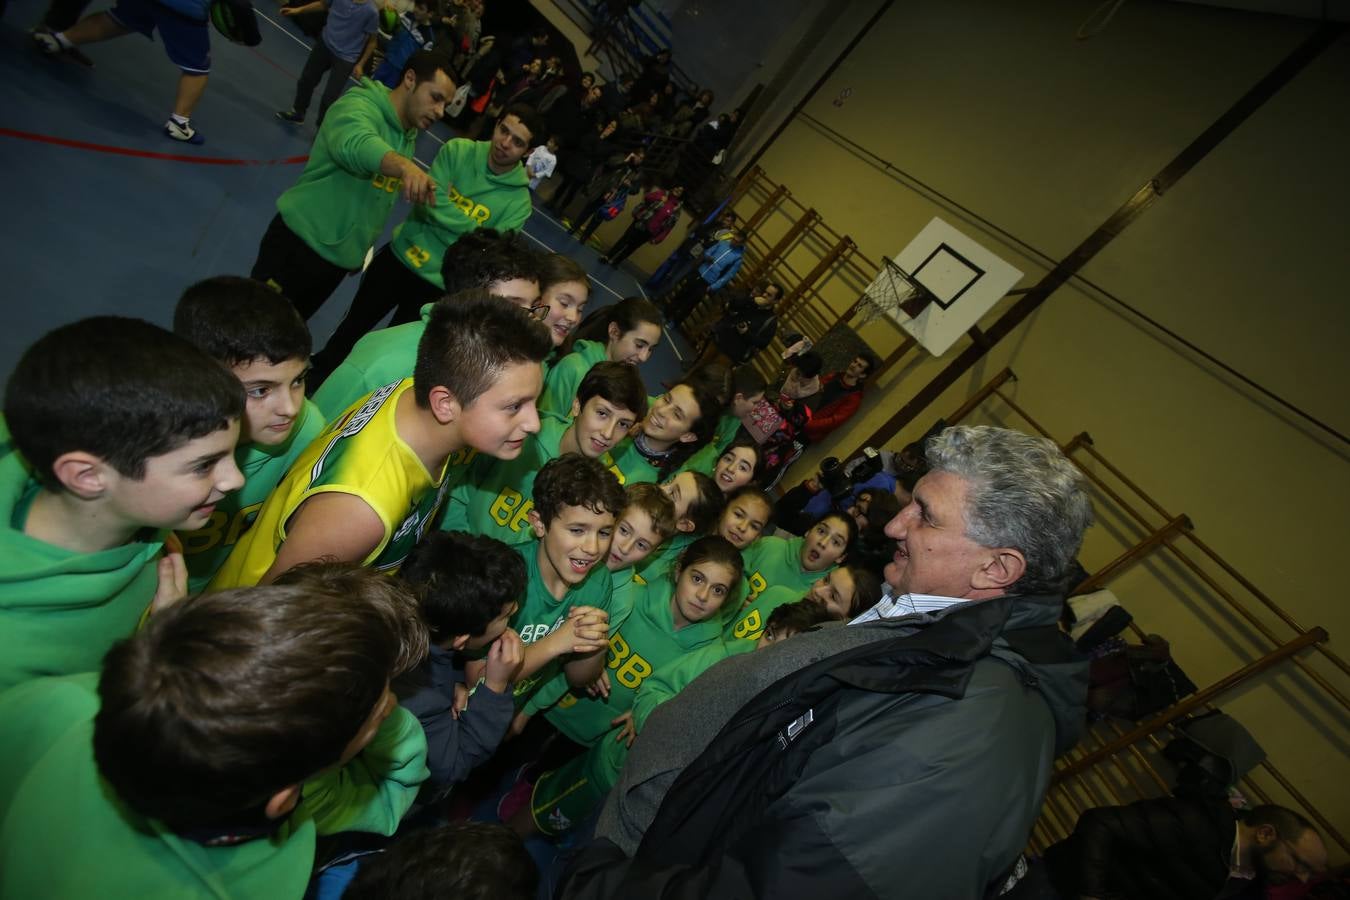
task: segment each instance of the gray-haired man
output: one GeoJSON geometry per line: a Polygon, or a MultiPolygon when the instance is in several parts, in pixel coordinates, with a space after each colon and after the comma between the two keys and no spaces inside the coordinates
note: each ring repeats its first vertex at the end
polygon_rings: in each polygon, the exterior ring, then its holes
{"type": "Polygon", "coordinates": [[[935,437],[926,446],[930,472],[915,485],[914,498],[886,527],[898,548],[885,572],[892,592],[847,627],[827,627],[719,664],[650,716],[599,819],[596,840],[574,864],[562,896],[841,897],[978,898],[1003,877],[1019,855],[1040,808],[1054,757],[1075,743],[1084,722],[1087,665],[1057,628],[1064,577],[1093,515],[1078,472],[1051,442],[1004,429],[956,426],[935,437]]]}

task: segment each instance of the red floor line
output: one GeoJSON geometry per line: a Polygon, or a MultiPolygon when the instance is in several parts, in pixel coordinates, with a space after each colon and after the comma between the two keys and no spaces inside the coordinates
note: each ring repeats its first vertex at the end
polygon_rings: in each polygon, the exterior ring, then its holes
{"type": "Polygon", "coordinates": [[[0,127],[0,136],[108,154],[204,165],[233,166],[284,165],[304,164],[309,157],[304,155],[272,159],[248,159],[175,154],[129,148],[76,140],[0,127]]]}

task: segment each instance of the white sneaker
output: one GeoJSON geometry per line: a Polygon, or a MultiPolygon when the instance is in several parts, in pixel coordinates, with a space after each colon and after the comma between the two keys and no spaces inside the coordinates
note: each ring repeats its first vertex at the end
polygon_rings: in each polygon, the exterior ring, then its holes
{"type": "Polygon", "coordinates": [[[189,124],[180,124],[171,118],[166,122],[164,131],[167,136],[178,141],[195,145],[200,145],[204,143],[204,137],[189,124]]]}

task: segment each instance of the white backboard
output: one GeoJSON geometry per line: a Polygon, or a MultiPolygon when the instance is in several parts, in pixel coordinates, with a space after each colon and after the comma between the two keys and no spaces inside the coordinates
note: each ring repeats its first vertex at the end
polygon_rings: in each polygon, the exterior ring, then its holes
{"type": "MultiPolygon", "coordinates": [[[[1023,273],[936,216],[894,259],[898,266],[933,294],[935,299],[913,319],[899,309],[891,313],[900,326],[935,356],[941,356],[996,303],[1017,284],[1023,273]]],[[[883,270],[867,291],[870,295],[882,280],[892,277],[883,270]]]]}

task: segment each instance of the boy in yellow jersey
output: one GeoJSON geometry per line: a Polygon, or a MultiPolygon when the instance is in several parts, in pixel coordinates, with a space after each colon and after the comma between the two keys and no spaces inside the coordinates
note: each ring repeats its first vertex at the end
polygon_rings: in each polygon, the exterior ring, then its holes
{"type": "Polygon", "coordinates": [[[189,577],[189,593],[198,594],[209,582],[298,455],[321,433],[326,423],[316,407],[304,397],[311,345],[310,331],[288,299],[254,279],[220,275],[194,284],[180,298],[174,314],[174,331],[228,367],[245,387],[246,407],[234,460],[245,479],[244,487],[221,500],[203,527],[179,533],[189,577]]]}
{"type": "Polygon", "coordinates": [[[647,397],[636,368],[626,363],[602,362],[593,367],[583,380],[572,408],[572,419],[565,419],[546,413],[541,416],[540,431],[520,455],[511,461],[482,457],[475,460],[467,477],[451,492],[441,526],[445,530],[458,530],[483,535],[511,544],[526,542],[533,536],[528,517],[534,506],[532,496],[536,474],[547,462],[571,452],[598,459],[623,438],[634,423],[646,414],[647,397]]]}
{"type": "Polygon", "coordinates": [[[324,558],[353,562],[395,571],[438,512],[449,485],[446,471],[461,474],[468,468],[452,466],[455,454],[475,450],[504,459],[514,458],[540,426],[534,403],[542,382],[541,362],[553,347],[547,329],[528,312],[479,290],[458,295],[455,303],[437,304],[420,341],[415,376],[377,389],[338,417],[300,457],[259,513],[254,527],[239,543],[210,585],[210,590],[268,582],[299,563],[324,558]]]}

